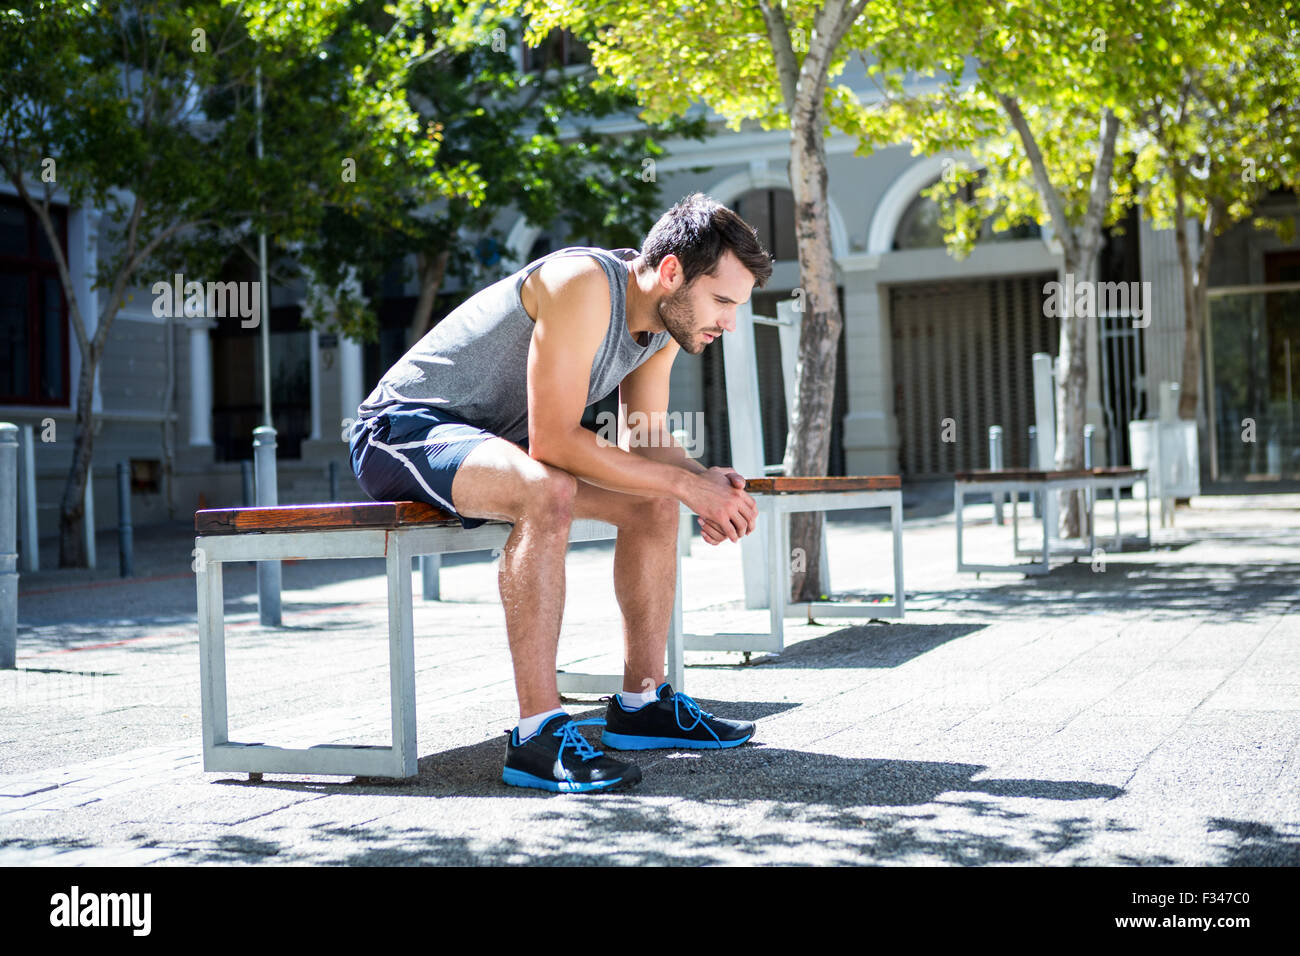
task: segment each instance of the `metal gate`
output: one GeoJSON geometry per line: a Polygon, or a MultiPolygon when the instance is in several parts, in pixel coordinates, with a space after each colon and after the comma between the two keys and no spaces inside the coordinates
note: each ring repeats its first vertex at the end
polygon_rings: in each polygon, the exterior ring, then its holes
{"type": "Polygon", "coordinates": [[[1128,422],[1146,417],[1147,411],[1142,329],[1133,327],[1132,316],[1100,317],[1099,327],[1101,358],[1100,392],[1107,435],[1107,464],[1120,465],[1131,463],[1128,428],[1128,422]]]}
{"type": "Polygon", "coordinates": [[[1028,426],[1033,423],[1031,356],[1036,352],[1058,353],[1059,319],[1043,315],[1044,285],[1057,277],[1050,272],[1043,275],[892,286],[889,291],[895,407],[899,433],[899,467],[904,478],[931,479],[949,476],[955,471],[989,467],[987,427],[1000,424],[1004,431],[1004,462],[1008,467],[1028,465],[1028,426]]]}

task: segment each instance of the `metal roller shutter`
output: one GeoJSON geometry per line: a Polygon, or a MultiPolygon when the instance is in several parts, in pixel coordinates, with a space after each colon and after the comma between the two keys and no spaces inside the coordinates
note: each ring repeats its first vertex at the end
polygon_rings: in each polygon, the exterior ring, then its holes
{"type": "Polygon", "coordinates": [[[1004,463],[1008,466],[1028,464],[1027,428],[1033,422],[1031,368],[1031,354],[1041,351],[1056,355],[1060,321],[1042,314],[1043,286],[1056,277],[1049,275],[893,286],[890,290],[890,314],[900,470],[907,479],[944,478],[959,470],[989,467],[987,429],[996,423],[1004,428],[1004,463]],[[944,441],[944,419],[951,419],[952,441],[944,441]]]}

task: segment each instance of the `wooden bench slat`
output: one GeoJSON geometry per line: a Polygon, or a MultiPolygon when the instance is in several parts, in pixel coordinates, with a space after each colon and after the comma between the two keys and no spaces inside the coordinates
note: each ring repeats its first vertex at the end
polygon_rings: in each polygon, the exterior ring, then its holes
{"type": "MultiPolygon", "coordinates": [[[[200,510],[195,513],[195,530],[203,534],[267,533],[305,530],[364,529],[393,529],[415,525],[449,525],[460,524],[455,516],[423,502],[401,501],[269,506],[200,510]]],[[[877,490],[896,490],[902,486],[898,475],[876,476],[820,477],[781,477],[746,479],[746,491],[756,494],[877,490]]]]}
{"type": "Polygon", "coordinates": [[[460,524],[455,516],[423,502],[401,501],[395,502],[334,503],[321,505],[292,505],[200,510],[195,513],[195,530],[203,534],[223,534],[344,529],[393,529],[414,525],[433,525],[460,524]]]}
{"type": "Polygon", "coordinates": [[[1008,480],[1013,481],[1041,481],[1051,479],[1070,479],[1094,476],[1111,477],[1122,477],[1145,474],[1145,469],[1138,469],[1125,466],[1099,466],[1091,469],[1053,470],[1027,469],[979,470],[956,472],[953,479],[960,482],[1008,480]]]}
{"type": "Polygon", "coordinates": [[[1014,481],[1040,481],[1060,479],[1073,479],[1091,477],[1093,473],[1086,469],[1058,470],[1005,469],[1001,470],[979,470],[956,472],[953,478],[959,482],[981,481],[982,482],[1003,480],[1014,481]]]}
{"type": "Polygon", "coordinates": [[[895,490],[901,488],[901,478],[897,475],[869,476],[789,477],[782,476],[746,479],[745,491],[752,494],[796,493],[801,492],[826,492],[872,490],[895,490]]]}

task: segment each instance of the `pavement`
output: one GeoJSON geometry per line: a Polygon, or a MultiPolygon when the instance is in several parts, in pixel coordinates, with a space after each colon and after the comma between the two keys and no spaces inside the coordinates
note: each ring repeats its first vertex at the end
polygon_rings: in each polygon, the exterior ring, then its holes
{"type": "MultiPolygon", "coordinates": [[[[783,655],[688,654],[687,691],[714,713],[757,720],[755,742],[730,752],[653,751],[638,755],[645,780],[629,792],[556,796],[502,785],[504,732],[517,720],[505,631],[490,554],[447,557],[440,602],[415,601],[419,774],[411,780],[207,773],[202,766],[192,533],[184,523],[136,530],[136,579],[115,578],[115,539],[101,535],[97,571],[41,571],[20,580],[18,670],[0,672],[0,865],[802,864],[1291,866],[1300,860],[1300,494],[1195,497],[1147,550],[1128,549],[1057,565],[1049,576],[956,574],[951,498],[909,501],[905,523],[906,618],[900,622],[841,619],[789,623],[783,655]]],[[[228,565],[225,578],[231,739],[294,745],[389,742],[385,586],[381,562],[360,560],[285,563],[284,628],[259,626],[252,565],[228,565]]],[[[571,546],[561,666],[600,671],[617,668],[622,624],[611,579],[612,542],[571,546]]],[[[709,547],[697,536],[683,572],[687,630],[761,630],[768,612],[744,608],[738,544],[709,547]]],[[[866,512],[828,522],[832,583],[837,594],[884,594],[890,589],[888,525],[866,512]]],[[[967,511],[967,560],[1009,558],[1009,529],[992,526],[989,504],[967,511]]],[[[600,716],[604,706],[591,696],[567,702],[574,716],[600,716]]],[[[1125,522],[1138,529],[1136,504],[1125,500],[1125,522]]]]}

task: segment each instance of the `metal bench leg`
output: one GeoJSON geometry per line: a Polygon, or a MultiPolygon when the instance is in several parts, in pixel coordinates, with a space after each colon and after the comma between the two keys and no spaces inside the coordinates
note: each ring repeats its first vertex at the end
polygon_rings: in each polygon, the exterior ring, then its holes
{"type": "Polygon", "coordinates": [[[223,583],[221,562],[205,560],[200,544],[196,575],[198,622],[199,626],[202,729],[205,769],[209,766],[212,748],[228,743],[228,722],[226,669],[224,631],[223,583]]]}
{"type": "Polygon", "coordinates": [[[676,582],[672,615],[669,629],[667,649],[667,680],[676,691],[684,691],[683,612],[681,554],[679,549],[676,558],[676,582]]]}
{"type": "Polygon", "coordinates": [[[957,572],[961,572],[963,568],[963,527],[962,514],[964,498],[960,482],[954,482],[954,509],[956,525],[957,572]]]}
{"type": "Polygon", "coordinates": [[[1019,553],[1018,540],[1018,492],[1014,490],[1011,492],[1012,510],[1013,540],[1013,557],[1019,553]]]}
{"type": "Polygon", "coordinates": [[[419,555],[418,560],[421,577],[422,600],[431,601],[440,600],[440,577],[441,557],[440,553],[430,555],[419,555]]]}
{"type": "Polygon", "coordinates": [[[413,614],[412,581],[409,552],[404,545],[401,535],[389,532],[386,561],[387,566],[392,738],[395,761],[402,777],[416,776],[417,770],[415,692],[413,646],[413,614]]]}
{"type": "Polygon", "coordinates": [[[1144,480],[1144,499],[1145,505],[1146,527],[1147,546],[1149,550],[1152,546],[1151,529],[1150,502],[1150,483],[1149,478],[1144,480]]]}
{"type": "Polygon", "coordinates": [[[1087,494],[1084,497],[1088,507],[1086,513],[1086,517],[1088,525],[1089,553],[1090,556],[1094,554],[1096,550],[1096,533],[1094,517],[1095,501],[1095,489],[1089,489],[1087,494]]]}
{"type": "Polygon", "coordinates": [[[1045,574],[1050,572],[1050,543],[1048,521],[1048,515],[1057,509],[1047,508],[1047,495],[1051,493],[1048,489],[1044,489],[1044,506],[1041,511],[1042,519],[1042,527],[1043,535],[1041,573],[1045,574]]]}
{"type": "Polygon", "coordinates": [[[894,598],[897,616],[901,618],[904,613],[903,554],[902,525],[902,497],[900,491],[898,497],[891,505],[891,518],[893,538],[895,593],[894,598]]]}
{"type": "Polygon", "coordinates": [[[769,553],[768,576],[770,623],[771,631],[776,643],[777,654],[784,650],[783,619],[790,586],[788,576],[789,564],[789,553],[784,547],[784,516],[774,499],[767,514],[768,528],[768,549],[769,553]]]}
{"type": "Polygon", "coordinates": [[[1122,540],[1120,518],[1120,487],[1118,483],[1113,486],[1112,491],[1114,502],[1115,534],[1115,539],[1114,546],[1117,552],[1122,549],[1122,540]]]}

